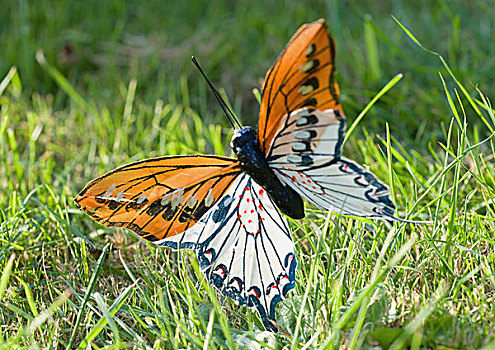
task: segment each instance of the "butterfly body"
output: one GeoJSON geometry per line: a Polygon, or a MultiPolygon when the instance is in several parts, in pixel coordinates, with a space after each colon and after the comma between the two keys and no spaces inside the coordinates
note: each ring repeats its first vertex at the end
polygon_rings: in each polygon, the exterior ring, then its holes
{"type": "Polygon", "coordinates": [[[294,219],[300,219],[304,218],[304,205],[301,196],[293,189],[280,181],[268,164],[264,155],[260,149],[256,131],[250,127],[244,127],[235,131],[231,141],[231,146],[239,161],[242,169],[267,192],[280,210],[285,214],[294,219]]]}
{"type": "Polygon", "coordinates": [[[295,285],[297,260],[294,245],[286,219],[281,212],[297,220],[305,216],[302,198],[325,211],[356,216],[395,220],[394,207],[388,187],[363,167],[341,156],[341,149],[345,136],[346,119],[339,101],[339,89],[334,76],[335,45],[324,20],[318,20],[299,29],[266,75],[263,87],[257,132],[249,126],[235,130],[231,145],[237,159],[212,155],[168,156],[144,160],[122,166],[90,182],[75,199],[76,204],[96,221],[103,225],[128,228],[146,240],[175,249],[194,250],[206,279],[220,291],[240,305],[256,308],[266,328],[275,332],[276,306],[295,285]]]}

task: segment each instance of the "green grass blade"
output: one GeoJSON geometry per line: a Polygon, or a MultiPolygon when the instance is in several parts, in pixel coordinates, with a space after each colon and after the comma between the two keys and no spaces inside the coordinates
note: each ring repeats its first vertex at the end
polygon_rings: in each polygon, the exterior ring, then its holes
{"type": "Polygon", "coordinates": [[[365,107],[360,113],[348,129],[344,138],[343,145],[344,145],[351,135],[361,120],[376,102],[401,80],[404,74],[399,73],[392,78],[374,97],[365,107]]]}
{"type": "Polygon", "coordinates": [[[2,300],[3,296],[5,293],[6,288],[9,282],[14,262],[16,256],[14,252],[10,257],[5,266],[0,279],[0,301],[2,300]]]}
{"type": "Polygon", "coordinates": [[[4,92],[7,88],[13,78],[17,72],[17,70],[15,66],[13,67],[11,67],[9,71],[2,81],[0,83],[0,96],[3,95],[4,92]]]}
{"type": "Polygon", "coordinates": [[[424,324],[425,320],[429,317],[434,310],[439,301],[443,298],[448,289],[446,283],[441,283],[436,291],[432,297],[421,309],[416,317],[409,323],[405,327],[402,333],[399,338],[395,340],[389,349],[392,350],[396,350],[403,349],[408,341],[420,327],[424,324]]]}
{"type": "Polygon", "coordinates": [[[113,319],[111,314],[104,301],[100,293],[96,292],[94,295],[94,297],[98,306],[102,313],[107,323],[110,327],[113,333],[114,339],[114,344],[119,345],[120,345],[121,342],[118,329],[113,319]]]}
{"type": "MultiPolygon", "coordinates": [[[[331,212],[328,212],[323,228],[318,236],[315,254],[315,261],[311,265],[307,286],[312,286],[315,278],[316,268],[318,264],[318,260],[320,259],[320,253],[322,249],[324,239],[328,230],[329,224],[331,220],[331,212]]],[[[312,288],[306,288],[303,297],[300,307],[300,310],[298,315],[294,332],[291,346],[291,350],[296,349],[296,345],[298,345],[298,335],[301,330],[302,320],[304,314],[304,310],[308,299],[309,293],[312,288]]]]}
{"type": "Polygon", "coordinates": [[[91,111],[89,106],[85,100],[74,88],[67,79],[63,76],[61,72],[47,62],[45,57],[43,51],[38,51],[36,54],[36,59],[42,68],[46,70],[59,86],[77,105],[87,112],[91,111]]]}
{"type": "Polygon", "coordinates": [[[79,309],[74,327],[68,344],[66,348],[71,349],[75,340],[75,338],[81,322],[83,314],[86,310],[85,307],[91,295],[91,293],[96,283],[96,279],[98,278],[100,271],[110,246],[108,243],[103,249],[95,267],[94,271],[88,285],[82,302],[79,309]]]}

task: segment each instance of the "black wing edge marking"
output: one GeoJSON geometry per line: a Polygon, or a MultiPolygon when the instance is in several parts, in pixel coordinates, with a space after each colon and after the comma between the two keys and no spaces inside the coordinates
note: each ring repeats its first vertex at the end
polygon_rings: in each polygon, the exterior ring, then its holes
{"type": "Polygon", "coordinates": [[[233,165],[228,162],[236,162],[236,159],[228,157],[215,155],[183,155],[179,156],[164,156],[153,158],[145,159],[123,165],[112,170],[96,178],[91,181],[81,190],[77,196],[84,196],[87,191],[96,183],[107,177],[108,177],[118,172],[127,171],[129,167],[132,171],[140,168],[131,168],[144,163],[152,163],[170,159],[193,158],[200,158],[221,160],[226,162],[226,164],[196,165],[193,164],[187,165],[176,166],[172,165],[165,165],[155,166],[147,165],[148,168],[160,167],[168,170],[169,171],[184,168],[191,168],[212,166],[223,167],[227,167],[233,165]]]}
{"type": "MultiPolygon", "coordinates": [[[[309,114],[316,110],[312,108],[301,108],[288,113],[285,117],[286,119],[284,127],[280,129],[274,137],[270,145],[270,148],[266,158],[268,162],[273,164],[277,159],[283,157],[284,155],[273,156],[273,150],[281,145],[276,144],[278,138],[288,135],[287,129],[293,125],[295,121],[289,122],[293,112],[296,113],[300,110],[307,110],[309,114]]],[[[340,159],[342,151],[342,146],[346,135],[347,119],[338,109],[331,109],[338,119],[339,121],[339,125],[336,145],[335,143],[334,154],[330,156],[333,158],[330,163],[338,161],[340,159]]],[[[316,124],[298,128],[297,131],[302,130],[314,130],[315,128],[330,127],[335,124],[328,123],[320,124],[321,125],[316,124]]],[[[320,166],[321,167],[330,165],[326,163],[320,166]]],[[[313,142],[324,139],[309,140],[313,142]]]]}
{"type": "MultiPolygon", "coordinates": [[[[352,176],[354,186],[368,189],[363,193],[363,197],[352,195],[344,190],[350,185],[345,186],[326,181],[319,180],[317,179],[330,176],[325,174],[320,175],[312,174],[308,174],[309,178],[326,191],[324,195],[316,194],[320,199],[326,203],[327,208],[317,203],[304,191],[303,196],[322,210],[326,211],[333,206],[333,213],[362,217],[403,222],[411,222],[409,221],[395,217],[395,206],[390,195],[390,191],[387,185],[378,180],[374,174],[367,171],[352,161],[344,158],[341,158],[332,162],[326,166],[334,165],[339,167],[341,173],[330,175],[335,177],[346,176],[352,176]],[[342,197],[347,197],[367,203],[375,204],[371,212],[365,215],[356,213],[349,209],[342,208],[337,203],[342,203],[342,197]],[[360,183],[361,179],[365,179],[366,183],[360,183]],[[337,190],[335,186],[340,186],[342,190],[337,190]],[[380,194],[374,197],[373,194],[380,194]]],[[[276,169],[277,172],[283,175],[283,171],[276,169]]],[[[312,170],[320,167],[305,170],[312,170]]]]}
{"type": "MultiPolygon", "coordinates": [[[[197,242],[183,242],[163,241],[159,244],[174,249],[182,249],[195,250],[197,255],[200,268],[204,273],[210,283],[218,289],[224,295],[234,300],[238,305],[256,308],[266,329],[276,333],[278,329],[274,324],[276,320],[276,307],[291,290],[295,288],[295,281],[297,265],[297,260],[294,252],[289,252],[283,259],[283,268],[288,271],[288,275],[280,274],[275,280],[279,284],[282,278],[288,277],[289,281],[284,286],[281,292],[282,298],[279,294],[272,298],[268,310],[264,307],[260,298],[262,291],[256,286],[252,286],[247,292],[247,297],[242,297],[243,282],[239,277],[233,277],[227,284],[225,281],[229,275],[229,269],[223,264],[219,264],[211,271],[211,265],[216,260],[217,253],[214,248],[209,248],[208,245],[219,233],[225,227],[221,225],[203,242],[199,243],[200,238],[203,234],[204,229],[199,235],[197,242]],[[238,283],[240,289],[229,287],[233,283],[238,283]],[[212,273],[219,270],[223,270],[221,275],[212,273]],[[254,295],[250,292],[254,291],[254,295]]],[[[227,216],[229,208],[234,199],[229,195],[225,195],[219,204],[217,210],[210,212],[204,221],[213,220],[216,222],[227,221],[238,214],[235,209],[227,216]]],[[[240,186],[244,184],[241,178],[236,188],[233,192],[235,193],[240,186]]],[[[269,198],[274,208],[277,207],[270,198],[269,198]]],[[[272,284],[267,287],[271,288],[272,284]]]]}
{"type": "MultiPolygon", "coordinates": [[[[319,23],[320,20],[310,23],[306,23],[291,39],[282,52],[268,71],[263,87],[261,95],[262,96],[261,100],[263,100],[264,95],[268,93],[268,100],[266,112],[266,119],[264,128],[263,133],[263,138],[265,137],[268,123],[269,116],[270,116],[273,104],[276,99],[278,94],[281,90],[276,90],[273,96],[272,95],[273,87],[275,80],[271,75],[276,75],[282,64],[282,62],[285,57],[287,50],[294,41],[314,24],[319,23]],[[270,87],[266,86],[266,82],[271,78],[270,87]]],[[[289,73],[294,67],[295,63],[292,63],[281,81],[285,83],[289,73]]],[[[262,151],[265,155],[267,146],[263,140],[261,144],[262,151]]],[[[326,30],[326,25],[321,27],[326,30]]],[[[302,54],[306,48],[300,51],[302,54]]],[[[316,37],[319,33],[319,30],[315,35],[316,37]]]]}
{"type": "Polygon", "coordinates": [[[343,173],[348,173],[345,168],[348,167],[358,175],[354,177],[354,183],[361,187],[371,187],[369,190],[365,191],[364,195],[367,201],[374,204],[379,205],[384,207],[379,210],[375,206],[373,209],[377,217],[382,217],[386,219],[397,220],[394,214],[396,208],[390,196],[390,190],[385,184],[378,180],[374,174],[365,170],[353,162],[345,159],[338,160],[342,163],[339,167],[343,173]],[[362,176],[369,185],[360,183],[362,176]],[[374,193],[382,194],[375,198],[370,195],[374,193]]]}

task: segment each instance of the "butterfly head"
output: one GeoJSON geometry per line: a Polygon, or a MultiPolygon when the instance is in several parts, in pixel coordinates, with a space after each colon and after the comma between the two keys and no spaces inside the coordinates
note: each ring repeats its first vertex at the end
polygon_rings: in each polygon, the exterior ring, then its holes
{"type": "Polygon", "coordinates": [[[230,144],[231,147],[234,151],[237,156],[238,157],[245,152],[246,148],[258,147],[258,142],[256,132],[252,127],[246,126],[235,130],[230,144]]]}

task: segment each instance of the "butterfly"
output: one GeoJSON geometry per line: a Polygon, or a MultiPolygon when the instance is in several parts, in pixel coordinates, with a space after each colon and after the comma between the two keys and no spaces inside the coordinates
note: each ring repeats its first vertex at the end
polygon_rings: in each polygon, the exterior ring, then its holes
{"type": "Polygon", "coordinates": [[[294,246],[284,214],[294,219],[301,219],[305,216],[303,198],[323,210],[358,216],[393,219],[395,208],[390,197],[389,189],[370,172],[348,159],[341,157],[341,148],[345,134],[346,119],[339,101],[339,88],[335,80],[335,44],[328,31],[325,21],[321,19],[313,23],[302,25],[266,75],[262,91],[258,130],[246,127],[235,130],[230,145],[238,159],[213,155],[167,156],[144,160],[122,166],[90,182],[75,198],[75,203],[94,220],[103,225],[129,228],[142,238],[173,249],[188,249],[196,252],[201,269],[210,283],[237,303],[257,310],[266,328],[276,332],[275,312],[277,306],[295,286],[296,268],[297,264],[294,246]]]}

